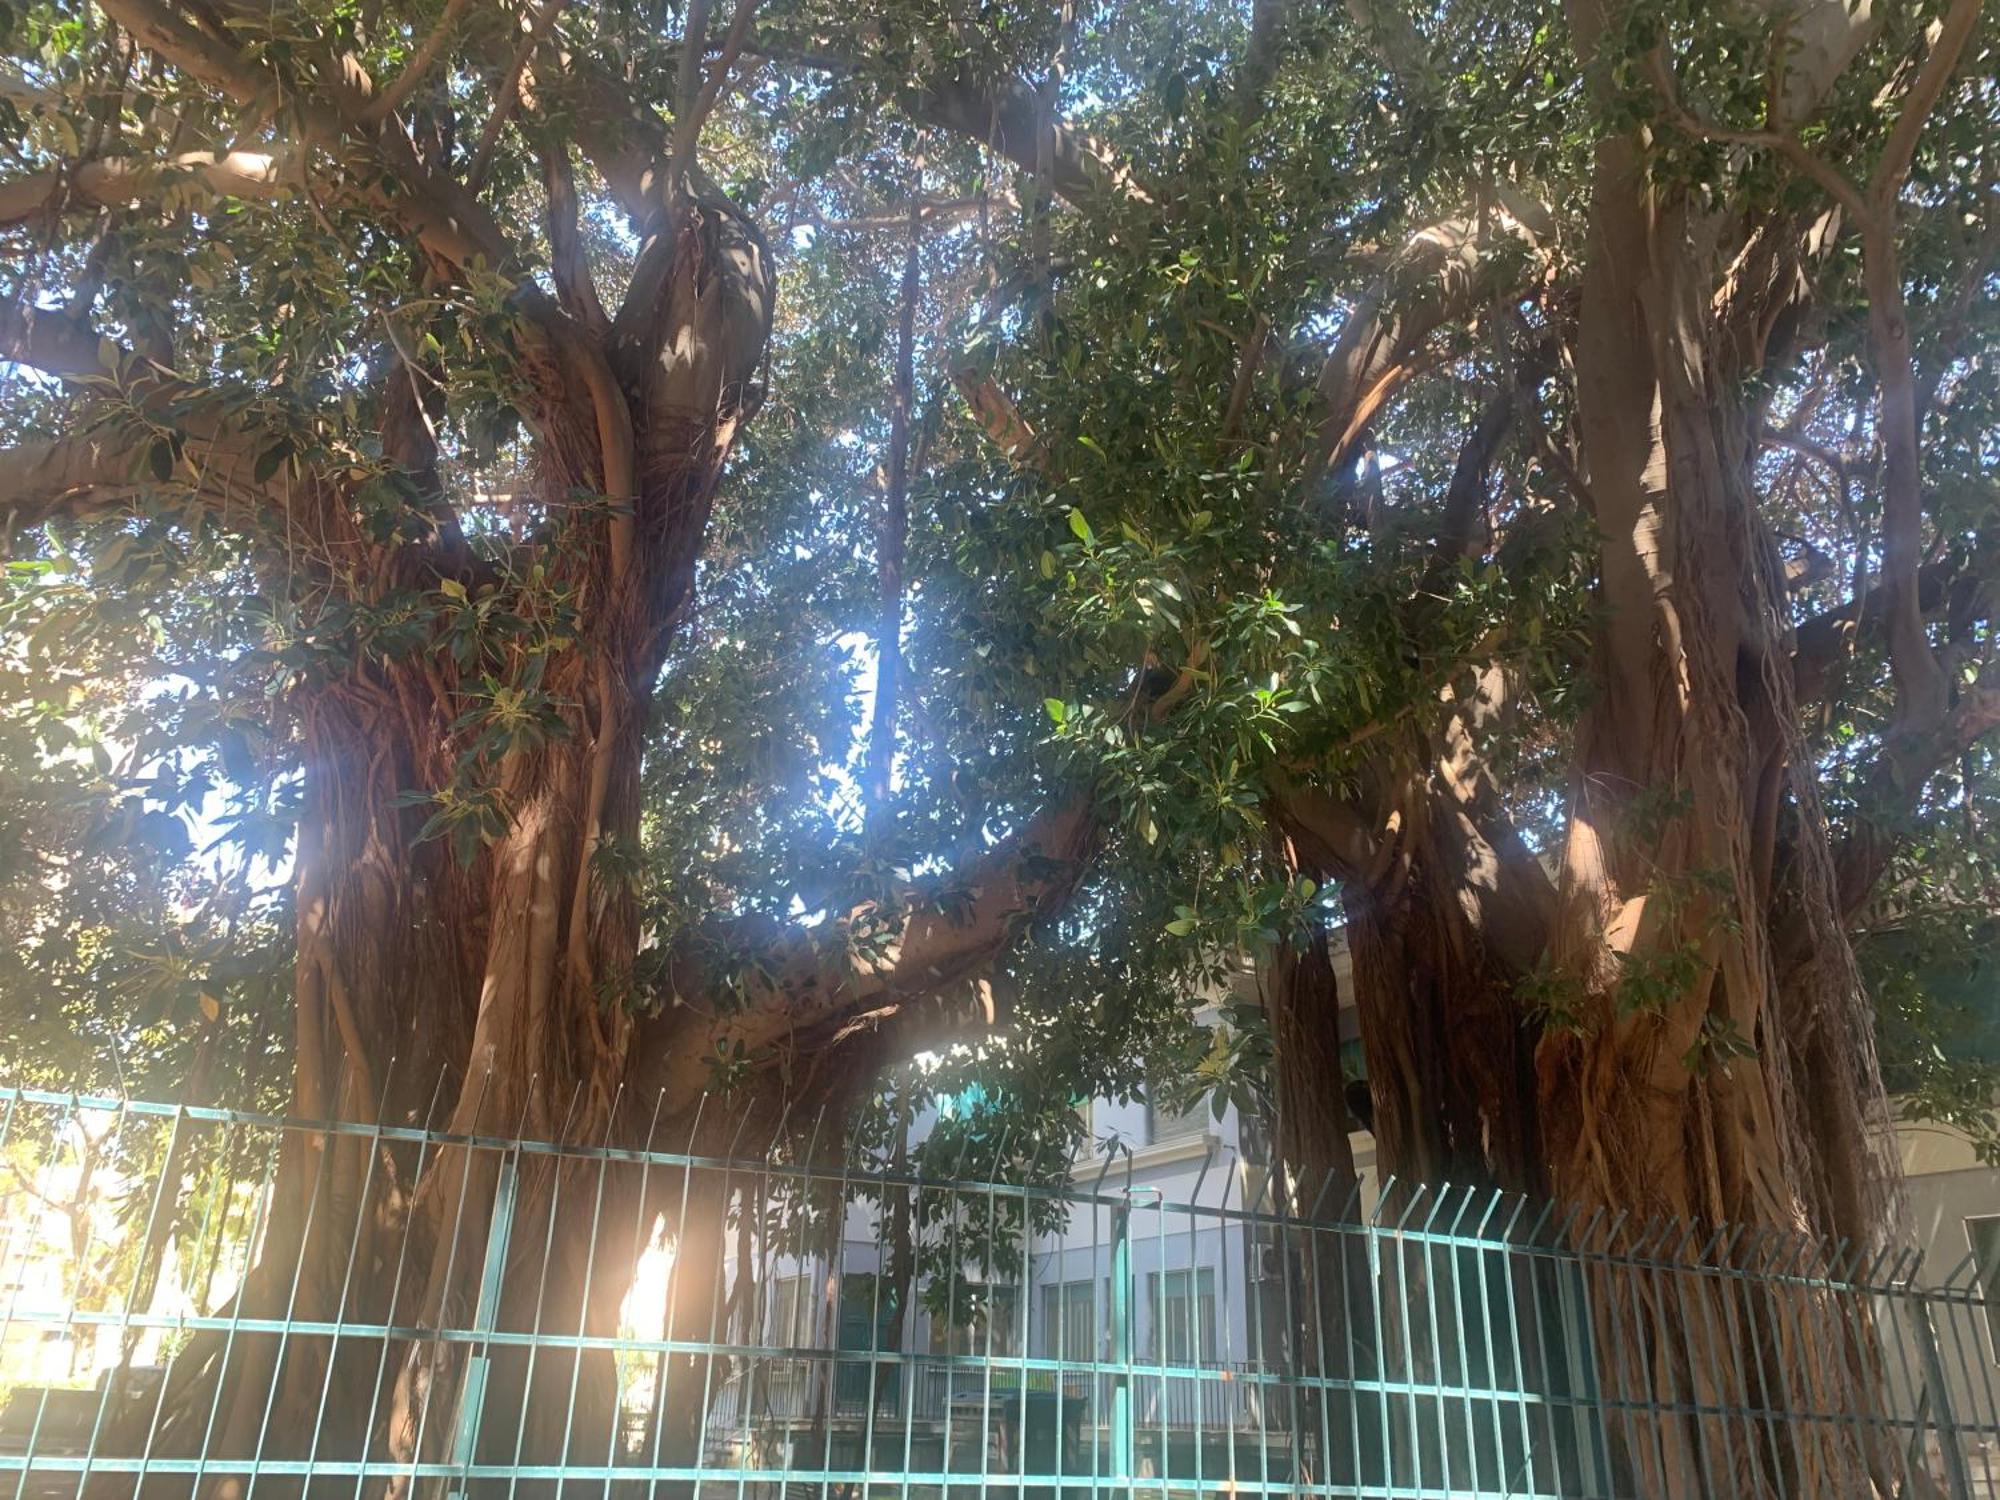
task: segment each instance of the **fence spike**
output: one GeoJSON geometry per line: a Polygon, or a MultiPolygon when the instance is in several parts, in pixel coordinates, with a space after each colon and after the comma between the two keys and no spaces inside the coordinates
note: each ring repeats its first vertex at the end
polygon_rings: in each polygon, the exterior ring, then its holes
{"type": "MultiPolygon", "coordinates": [[[[580,1101],[583,1084],[580,1078],[573,1087],[571,1099],[556,1137],[556,1144],[563,1145],[572,1144],[569,1137],[576,1120],[576,1112],[580,1101]]],[[[524,1093],[522,1107],[522,1119],[525,1120],[529,1100],[532,1096],[533,1090],[532,1086],[524,1093]]]]}
{"type": "Polygon", "coordinates": [[[1606,1226],[1603,1254],[1606,1259],[1618,1258],[1622,1259],[1627,1258],[1619,1254],[1620,1247],[1625,1243],[1625,1227],[1630,1217],[1630,1211],[1620,1209],[1606,1226]]]}
{"type": "Polygon", "coordinates": [[[1192,1205],[1199,1207],[1202,1189],[1215,1160],[1218,1147],[1218,1143],[1214,1135],[1205,1133],[1206,1138],[1202,1165],[1189,1195],[1189,1200],[1192,1205]]]}
{"type": "MultiPolygon", "coordinates": [[[[1264,1199],[1272,1184],[1272,1174],[1267,1171],[1260,1179],[1255,1199],[1246,1205],[1251,1213],[1263,1213],[1264,1199]]],[[[1130,1165],[1128,1160],[1127,1181],[1128,1193],[1130,1189],[1130,1165]]]]}
{"type": "Polygon", "coordinates": [[[618,1117],[626,1085],[622,1078],[615,1088],[611,1103],[607,1111],[602,1145],[608,1149],[618,1117]]]}
{"type": "Polygon", "coordinates": [[[442,1098],[447,1074],[447,1070],[441,1064],[437,1078],[424,1115],[423,1128],[427,1131],[434,1131],[436,1127],[436,1110],[442,1098]]]}
{"type": "Polygon", "coordinates": [[[1922,1250],[1915,1247],[1907,1247],[1898,1255],[1896,1280],[1907,1284],[1913,1281],[1924,1259],[1922,1250]]]}
{"type": "MultiPolygon", "coordinates": [[[[699,1138],[700,1127],[709,1097],[707,1091],[703,1091],[697,1098],[690,1120],[686,1149],[683,1154],[691,1158],[697,1154],[696,1148],[699,1138]]],[[[662,1101],[664,1098],[664,1088],[662,1088],[662,1101]]]]}
{"type": "Polygon", "coordinates": [[[1818,1272],[1823,1268],[1824,1258],[1821,1252],[1821,1241],[1809,1234],[1801,1233],[1794,1236],[1795,1252],[1790,1263],[1791,1275],[1806,1276],[1818,1272]]]}
{"type": "MultiPolygon", "coordinates": [[[[789,1125],[795,1100],[788,1095],[765,1148],[763,1165],[766,1170],[775,1163],[780,1146],[789,1125]]],[[[739,1141],[741,1131],[749,1123],[750,1111],[743,1110],[739,1130],[739,1141]]],[[[736,1154],[736,1148],[733,1144],[731,1155],[736,1154]]]]}
{"type": "Polygon", "coordinates": [[[1390,1171],[1376,1192],[1375,1206],[1368,1211],[1368,1228],[1385,1231],[1388,1226],[1382,1219],[1403,1180],[1390,1171]]]}
{"type": "Polygon", "coordinates": [[[1802,1262],[1802,1253],[1810,1251],[1810,1241],[1807,1235],[1775,1226],[1772,1230],[1772,1242],[1770,1264],[1775,1274],[1788,1277],[1797,1275],[1802,1262]]]}
{"type": "MultiPolygon", "coordinates": [[[[1469,1212],[1474,1198],[1475,1190],[1469,1183],[1459,1189],[1457,1206],[1443,1232],[1449,1235],[1456,1236],[1460,1234],[1465,1215],[1469,1212]]],[[[1447,1189],[1447,1203],[1449,1191],[1447,1189]]]]}
{"type": "Polygon", "coordinates": [[[1093,1193],[1100,1192],[1104,1182],[1109,1173],[1114,1157],[1114,1150],[1108,1146],[1101,1159],[1101,1164],[1099,1172],[1092,1186],[1093,1193]]]}
{"type": "Polygon", "coordinates": [[[663,1084],[656,1093],[656,1101],[650,1119],[643,1149],[649,1157],[656,1154],[656,1136],[661,1114],[664,1106],[665,1089],[663,1084]]]}
{"type": "Polygon", "coordinates": [[[107,1044],[112,1056],[121,1102],[129,1103],[130,1097],[121,1050],[118,1045],[116,1031],[107,1032],[107,1044]]]}
{"type": "Polygon", "coordinates": [[[1410,1218],[1431,1190],[1430,1185],[1425,1183],[1418,1183],[1406,1201],[1402,1212],[1395,1226],[1397,1233],[1405,1232],[1410,1218]]]}
{"type": "Polygon", "coordinates": [[[824,1124],[826,1105],[823,1100],[815,1117],[806,1155],[806,1162],[809,1166],[818,1164],[818,1140],[824,1124]]]}
{"type": "MultiPolygon", "coordinates": [[[[1590,1218],[1585,1219],[1581,1229],[1576,1231],[1576,1253],[1581,1254],[1592,1254],[1590,1244],[1598,1231],[1598,1224],[1604,1220],[1604,1206],[1599,1204],[1590,1211],[1590,1218]]],[[[1578,1208],[1578,1212],[1582,1212],[1582,1208],[1578,1208]]]]}
{"type": "Polygon", "coordinates": [[[1332,1167],[1328,1167],[1323,1172],[1319,1188],[1305,1217],[1308,1223],[1323,1222],[1323,1212],[1327,1198],[1333,1188],[1335,1181],[1335,1174],[1332,1167]]]}
{"type": "MultiPolygon", "coordinates": [[[[732,1135],[726,1155],[732,1159],[738,1156],[742,1135],[749,1122],[749,1111],[739,1111],[735,1131],[732,1135]]],[[[782,1129],[783,1119],[782,1114],[778,1127],[782,1129]]]]}
{"type": "Polygon", "coordinates": [[[1983,1263],[1977,1250],[1969,1250],[1939,1283],[1941,1288],[1956,1297],[1969,1300],[1978,1305],[1989,1309],[1989,1317],[2000,1313],[2000,1304],[1996,1304],[1994,1276],[2000,1273],[2000,1267],[1983,1263]]]}
{"type": "Polygon", "coordinates": [[[374,1124],[379,1129],[385,1122],[391,1086],[399,1056],[392,1051],[384,1072],[383,1081],[379,1092],[374,1124]]]}
{"type": "Polygon", "coordinates": [[[490,1060],[482,1075],[479,1090],[475,1097],[472,1121],[474,1134],[476,1133],[478,1121],[482,1118],[485,1101],[491,1085],[493,1071],[490,1060]]]}
{"type": "Polygon", "coordinates": [[[1393,1173],[1385,1177],[1380,1185],[1376,1201],[1369,1214],[1369,1227],[1375,1229],[1385,1228],[1384,1217],[1399,1184],[1399,1176],[1393,1173]]]}
{"type": "Polygon", "coordinates": [[[1635,1261],[1653,1254],[1656,1237],[1663,1233],[1663,1220],[1659,1212],[1638,1222],[1636,1226],[1636,1238],[1628,1240],[1625,1251],[1627,1258],[1635,1261]]]}
{"type": "Polygon", "coordinates": [[[1485,1207],[1473,1228],[1471,1237],[1477,1240],[1485,1240],[1488,1225],[1508,1195],[1501,1189],[1490,1189],[1485,1196],[1485,1207]]]}
{"type": "Polygon", "coordinates": [[[1973,1290],[1977,1289],[1978,1258],[1976,1252],[1968,1251],[1938,1283],[1940,1288],[1948,1291],[1973,1290]],[[1957,1284],[1961,1277],[1966,1276],[1969,1271],[1975,1273],[1968,1281],[1966,1288],[1960,1288],[1957,1284]]]}
{"type": "Polygon", "coordinates": [[[1740,1244],[1746,1231],[1746,1226],[1725,1221],[1720,1228],[1725,1238],[1719,1252],[1730,1267],[1737,1267],[1740,1244]]]}

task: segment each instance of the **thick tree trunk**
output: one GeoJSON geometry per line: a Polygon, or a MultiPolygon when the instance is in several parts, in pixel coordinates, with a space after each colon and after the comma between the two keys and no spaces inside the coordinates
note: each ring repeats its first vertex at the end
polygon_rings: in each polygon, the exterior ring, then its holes
{"type": "Polygon", "coordinates": [[[1540,866],[1492,806],[1489,786],[1468,745],[1476,697],[1450,717],[1434,745],[1422,737],[1377,765],[1362,812],[1289,787],[1280,792],[1280,821],[1305,864],[1341,884],[1358,1024],[1366,1058],[1379,1171],[1404,1185],[1488,1185],[1534,1193],[1545,1186],[1532,1077],[1533,1028],[1522,1013],[1518,988],[1540,953],[1549,925],[1550,889],[1540,866]]]}
{"type": "Polygon", "coordinates": [[[1285,1183],[1286,1198],[1297,1214],[1338,1213],[1347,1206],[1358,1179],[1349,1135],[1353,1127],[1345,1098],[1339,1032],[1340,996],[1326,933],[1317,931],[1303,943],[1281,943],[1272,964],[1266,997],[1272,1035],[1276,1078],[1275,1163],[1285,1183]]]}
{"type": "MultiPolygon", "coordinates": [[[[1851,1015],[1852,993],[1786,998],[1777,985],[1773,853],[1789,759],[1800,775],[1777,555],[1756,511],[1750,435],[1761,421],[1732,378],[1713,326],[1714,250],[1666,191],[1647,185],[1635,145],[1617,139],[1600,143],[1576,362],[1583,458],[1598,523],[1605,621],[1598,649],[1603,693],[1582,726],[1552,956],[1565,1020],[1542,1039],[1536,1065],[1551,1183],[1560,1198],[1641,1224],[1654,1215],[1822,1235],[1879,1233],[1858,1186],[1868,1145],[1861,1123],[1880,1084],[1848,1063],[1814,1076],[1812,1106],[1795,1070],[1815,1060],[1801,1012],[1851,1015]]],[[[1701,1353],[1687,1318],[1663,1319],[1613,1305],[1608,1287],[1599,1305],[1600,1357],[1611,1380],[1652,1399],[1751,1407],[1821,1390],[1840,1375],[1802,1349],[1770,1342],[1781,1321],[1765,1317],[1732,1377],[1701,1353]]],[[[1645,1494],[1866,1493],[1876,1456],[1803,1423],[1784,1452],[1743,1454],[1726,1474],[1698,1423],[1629,1446],[1621,1457],[1645,1494]]],[[[1834,912],[1824,829],[1792,800],[1792,842],[1821,841],[1787,896],[1811,918],[1827,980],[1853,973],[1834,912]]],[[[1733,1309],[1706,1308],[1714,1327],[1735,1328],[1733,1309]]]]}
{"type": "MultiPolygon", "coordinates": [[[[701,1093],[654,1048],[635,1049],[637,916],[629,888],[606,872],[601,850],[637,843],[641,743],[650,692],[688,597],[713,498],[769,328],[771,277],[755,232],[726,205],[704,199],[670,216],[680,235],[651,312],[620,352],[621,385],[604,351],[571,325],[522,352],[540,472],[553,515],[577,514],[544,565],[577,611],[572,641],[534,663],[565,731],[504,755],[491,773],[510,822],[504,836],[461,866],[448,840],[419,837],[428,809],[406,805],[411,789],[443,790],[465,750],[451,730],[464,708],[447,657],[428,651],[302,690],[306,802],[297,852],[298,922],[294,1112],[305,1119],[431,1124],[457,1134],[629,1143],[657,1111],[685,1118],[701,1093]],[[608,495],[604,513],[577,512],[576,491],[608,495]]],[[[478,1286],[503,1163],[492,1149],[382,1149],[353,1134],[291,1132],[279,1158],[261,1254],[238,1299],[245,1316],[465,1327],[478,1286]]],[[[171,1422],[154,1451],[301,1457],[311,1450],[428,1461],[450,1452],[467,1346],[420,1339],[385,1361],[379,1342],[329,1338],[256,1335],[192,1348],[175,1369],[171,1422]]],[[[542,1222],[546,1251],[506,1268],[500,1324],[611,1333],[635,1256],[635,1207],[616,1172],[600,1214],[569,1211],[592,1190],[592,1163],[526,1163],[513,1184],[514,1246],[542,1222]]],[[[496,1363],[486,1397],[526,1462],[602,1462],[614,1436],[610,1360],[554,1351],[496,1363]]],[[[319,524],[368,565],[338,582],[367,596],[438,582],[410,575],[412,549],[371,547],[337,497],[319,524]]],[[[418,440],[407,375],[384,388],[383,441],[421,490],[434,478],[434,450],[418,440]]],[[[731,1104],[771,1123],[783,1110],[753,1090],[731,1104]]],[[[445,537],[429,556],[455,568],[464,557],[445,537]]],[[[213,1491],[233,1498],[241,1482],[224,1478],[213,1491]]]]}
{"type": "MultiPolygon", "coordinates": [[[[1877,1226],[1829,1221],[1811,1193],[1814,1151],[1777,988],[1771,865],[1795,710],[1786,687],[1782,592],[1752,491],[1748,433],[1758,414],[1742,409],[1709,345],[1709,268],[1677,211],[1645,192],[1632,148],[1614,141],[1601,146],[1595,219],[1601,229],[1586,276],[1578,365],[1584,452],[1602,540],[1602,587],[1609,611],[1600,647],[1605,694],[1582,729],[1554,952],[1576,1013],[1541,1045],[1539,1074],[1551,1168],[1558,1191],[1582,1203],[1721,1221],[1871,1234],[1877,1226]]],[[[1818,941],[1845,948],[1824,877],[1789,892],[1794,906],[1819,909],[1818,941]]],[[[1845,1128],[1818,1145],[1857,1159],[1868,1143],[1845,1128]]],[[[1791,840],[1822,842],[1823,827],[1794,818],[1791,840]]],[[[1843,1068],[1825,1085],[1851,1091],[1864,1082],[1843,1068]]],[[[1826,954],[1822,975],[1852,971],[1826,954]]],[[[1849,1098],[1842,1112],[1858,1122],[1864,1103],[1849,1098]]]]}

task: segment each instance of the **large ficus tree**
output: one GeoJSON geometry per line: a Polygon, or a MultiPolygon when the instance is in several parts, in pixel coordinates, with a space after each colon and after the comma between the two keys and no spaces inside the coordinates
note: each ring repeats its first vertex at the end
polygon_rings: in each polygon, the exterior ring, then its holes
{"type": "MultiPolygon", "coordinates": [[[[25,652],[49,668],[86,602],[64,583],[87,533],[92,583],[163,593],[155,639],[206,629],[181,729],[220,748],[198,772],[148,738],[149,815],[189,801],[182,777],[257,777],[259,756],[297,770],[292,845],[291,1105],[306,1117],[427,1118],[456,1130],[604,1135],[646,1120],[686,1123],[721,1080],[735,1108],[708,1112],[725,1140],[773,1127],[810,1087],[788,1060],[842,1054],[819,1078],[846,1079],[946,1020],[984,959],[1075,878],[1094,825],[1076,798],[913,898],[891,879],[825,933],[783,929],[752,910],[722,909],[643,953],[639,911],[642,753],[659,677],[684,630],[725,463],[760,403],[776,276],[764,230],[707,169],[702,127],[762,59],[746,55],[754,3],[724,17],[588,7],[254,10],[142,3],[7,13],[24,65],[7,84],[16,160],[0,214],[19,248],[3,322],[5,358],[45,378],[13,393],[35,409],[5,463],[25,652]],[[222,578],[183,603],[174,580],[222,578]]],[[[245,1306],[331,1317],[347,1258],[389,1253],[312,1217],[312,1202],[358,1200],[374,1168],[356,1141],[298,1137],[280,1165],[277,1206],[245,1306]]],[[[448,1152],[352,1233],[408,1239],[421,1271],[388,1319],[449,1317],[455,1224],[477,1221],[493,1191],[491,1161],[448,1152]]],[[[286,1356],[268,1339],[222,1364],[183,1357],[182,1378],[299,1397],[325,1383],[325,1349],[286,1356]]],[[[892,78],[914,107],[961,125],[1017,104],[1010,80],[892,78]]],[[[453,1369],[413,1357],[380,1407],[405,1448],[453,1369]]],[[[95,664],[174,699],[175,666],[117,642],[95,664]]],[[[747,180],[775,151],[748,126],[718,148],[747,180]]],[[[377,1405],[364,1381],[342,1381],[332,1420],[350,1425],[377,1405]]],[[[911,333],[904,314],[897,452],[908,452],[911,333]]],[[[788,51],[824,51],[810,14],[783,20],[788,51]]],[[[200,1008],[219,1012],[222,983],[186,953],[200,1008]]],[[[249,1440],[259,1399],[234,1402],[221,1441],[249,1440]]],[[[561,1261],[576,1268],[592,1253],[587,1226],[565,1225],[561,1261]]],[[[75,739],[74,716],[30,710],[47,734],[75,739]]],[[[224,944],[241,935],[241,911],[206,918],[224,944]]],[[[560,1402],[533,1410],[560,1428],[560,1402]]]]}
{"type": "MultiPolygon", "coordinates": [[[[39,375],[10,382],[4,496],[15,558],[6,771],[24,787],[8,916],[86,1027],[105,982],[177,996],[198,1057],[283,1055],[304,1114],[436,1116],[462,1129],[635,1133],[660,1118],[740,1133],[852,1102],[875,1070],[1017,1006],[1021,1103],[1061,1120],[1067,1093],[1130,1086],[1130,1053],[1272,1107],[1288,1191],[1314,1202],[1351,1169],[1329,925],[1344,919],[1381,1161],[1407,1180],[1483,1180],[1605,1207],[1874,1237],[1893,1217],[1894,1177],[1871,1160],[1883,1096],[1849,930],[1912,926],[1923,888],[1982,889],[1907,831],[1955,800],[1975,851],[1999,706],[1990,647],[1992,48],[1979,6],[1568,7],[879,5],[862,17],[809,5],[246,7],[119,0],[14,13],[5,356],[39,375]],[[1171,1024],[1168,983],[1255,950],[1266,1003],[1214,1038],[1171,1024]],[[219,798],[259,865],[190,864],[164,808],[219,798]],[[96,936],[166,903],[175,916],[126,949],[96,936]],[[1068,941],[1021,954],[1014,938],[1068,905],[1068,941]],[[292,924],[289,984],[261,962],[292,924]]],[[[369,1233],[410,1234],[436,1268],[398,1318],[446,1315],[444,1198],[483,1201],[482,1167],[444,1152],[369,1233]]],[[[319,1181],[360,1181],[365,1153],[314,1161],[300,1143],[265,1252],[310,1307],[337,1294],[303,1206],[319,1181]]],[[[317,1391],[316,1351],[247,1344],[216,1377],[317,1391]]],[[[401,1420],[451,1372],[411,1364],[382,1408],[401,1420]]]]}

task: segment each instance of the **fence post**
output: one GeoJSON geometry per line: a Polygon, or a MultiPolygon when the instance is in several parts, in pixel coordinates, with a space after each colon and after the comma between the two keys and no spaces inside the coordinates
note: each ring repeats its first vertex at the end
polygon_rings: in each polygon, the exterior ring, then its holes
{"type": "Polygon", "coordinates": [[[1916,1334],[1925,1383],[1931,1395],[1945,1472],[1944,1476],[1950,1500],[1973,1500],[1970,1472],[1956,1422],[1951,1395],[1938,1349],[1929,1299],[1912,1287],[1905,1287],[1914,1309],[1911,1321],[1916,1334]]]}
{"type": "MultiPolygon", "coordinates": [[[[480,1287],[471,1331],[489,1335],[496,1327],[515,1205],[518,1159],[517,1152],[509,1149],[501,1157],[480,1287]]],[[[490,1359],[490,1343],[482,1342],[470,1345],[454,1435],[452,1463],[464,1470],[475,1463],[490,1359]]],[[[464,1495],[469,1488],[462,1475],[454,1494],[464,1495]]]]}
{"type": "Polygon", "coordinates": [[[1114,1495],[1129,1495],[1134,1466],[1131,1373],[1133,1360],[1131,1302],[1130,1196],[1118,1202],[1112,1213],[1111,1301],[1110,1306],[1112,1357],[1116,1365],[1112,1396],[1110,1469],[1114,1495]]]}

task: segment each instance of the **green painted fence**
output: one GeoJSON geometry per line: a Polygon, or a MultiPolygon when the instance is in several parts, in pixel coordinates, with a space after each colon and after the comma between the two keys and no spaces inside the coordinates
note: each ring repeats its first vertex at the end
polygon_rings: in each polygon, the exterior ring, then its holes
{"type": "Polygon", "coordinates": [[[1855,1254],[1768,1232],[1606,1220],[1481,1192],[1393,1186],[1381,1203],[1323,1190],[1279,1194],[1261,1165],[1218,1145],[1140,1178],[1128,1156],[1030,1163],[1023,1183],[921,1178],[896,1170],[897,1153],[798,1133],[785,1151],[754,1159],[694,1154],[641,1125],[638,1144],[448,1133],[407,1122],[307,1122],[222,1110],[0,1089],[0,1496],[409,1496],[833,1496],[936,1500],[1233,1494],[1392,1497],[2000,1497],[2000,1389],[1990,1271],[1969,1262],[1929,1278],[1910,1253],[1855,1254]]]}

